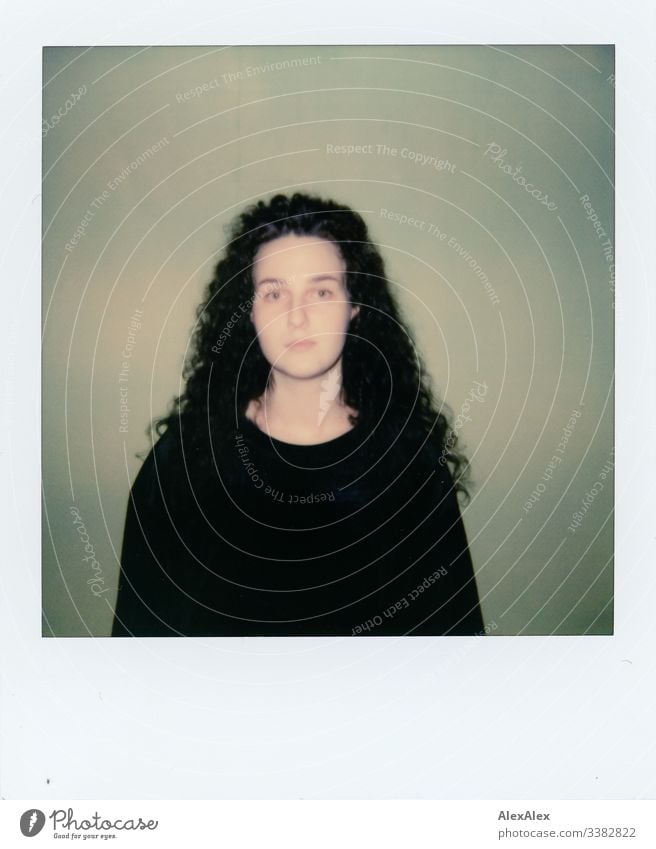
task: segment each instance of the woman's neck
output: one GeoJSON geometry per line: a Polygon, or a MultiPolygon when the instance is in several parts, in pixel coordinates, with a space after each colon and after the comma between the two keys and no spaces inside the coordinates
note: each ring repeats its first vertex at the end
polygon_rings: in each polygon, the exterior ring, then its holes
{"type": "Polygon", "coordinates": [[[336,438],[353,428],[348,415],[356,415],[355,411],[342,402],[341,368],[339,364],[325,374],[315,379],[299,380],[277,372],[273,387],[266,390],[259,400],[251,401],[246,411],[246,416],[271,437],[295,444],[316,444],[336,438]]]}

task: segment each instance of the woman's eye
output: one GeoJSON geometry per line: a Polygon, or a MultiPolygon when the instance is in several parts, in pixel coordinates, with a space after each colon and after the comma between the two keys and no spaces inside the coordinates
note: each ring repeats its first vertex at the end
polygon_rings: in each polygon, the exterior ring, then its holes
{"type": "Polygon", "coordinates": [[[277,290],[271,290],[264,295],[267,300],[274,301],[278,300],[280,296],[280,292],[277,290]]]}
{"type": "Polygon", "coordinates": [[[327,289],[319,289],[317,293],[318,297],[321,299],[326,299],[332,294],[331,290],[327,289]]]}

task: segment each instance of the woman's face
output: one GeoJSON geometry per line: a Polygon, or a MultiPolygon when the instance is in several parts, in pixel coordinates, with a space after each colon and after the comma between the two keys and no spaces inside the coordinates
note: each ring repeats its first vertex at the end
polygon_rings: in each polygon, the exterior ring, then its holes
{"type": "Polygon", "coordinates": [[[256,255],[253,268],[254,300],[251,315],[263,354],[274,370],[293,378],[305,379],[322,376],[340,361],[348,327],[358,308],[351,305],[345,282],[346,264],[336,243],[319,237],[288,234],[262,245],[256,255]]]}

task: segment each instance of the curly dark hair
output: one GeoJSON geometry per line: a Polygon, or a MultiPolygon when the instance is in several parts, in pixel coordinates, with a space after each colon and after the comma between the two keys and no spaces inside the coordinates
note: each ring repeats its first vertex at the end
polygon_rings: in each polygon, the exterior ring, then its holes
{"type": "Polygon", "coordinates": [[[232,223],[228,243],[198,310],[191,355],[184,368],[185,391],[173,401],[169,414],[153,423],[158,436],[168,431],[180,438],[188,465],[196,463],[201,474],[212,474],[210,443],[221,445],[229,440],[239,414],[244,414],[250,402],[261,398],[274,377],[270,365],[261,351],[249,314],[254,295],[252,270],[257,250],[264,244],[287,234],[310,235],[330,240],[337,245],[346,264],[346,286],[351,302],[360,306],[348,329],[342,355],[342,401],[358,413],[349,420],[365,427],[367,433],[397,431],[433,447],[432,461],[449,465],[456,490],[467,496],[468,461],[457,449],[457,435],[449,423],[444,405],[434,401],[425,369],[390,290],[380,252],[370,240],[366,224],[357,212],[332,200],[297,192],[290,196],[278,193],[267,202],[260,200],[246,208],[232,223]]]}

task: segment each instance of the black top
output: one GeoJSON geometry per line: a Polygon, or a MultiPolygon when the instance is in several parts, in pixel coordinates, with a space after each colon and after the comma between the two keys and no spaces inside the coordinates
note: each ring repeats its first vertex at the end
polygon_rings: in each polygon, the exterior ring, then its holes
{"type": "Polygon", "coordinates": [[[130,494],[123,543],[118,598],[112,636],[188,636],[469,635],[482,632],[483,625],[466,537],[450,473],[435,449],[426,445],[414,456],[394,443],[372,455],[359,425],[334,440],[316,445],[293,445],[270,437],[241,415],[231,441],[214,455],[215,480],[211,490],[192,484],[191,465],[171,431],[161,437],[141,467],[130,494]]]}

